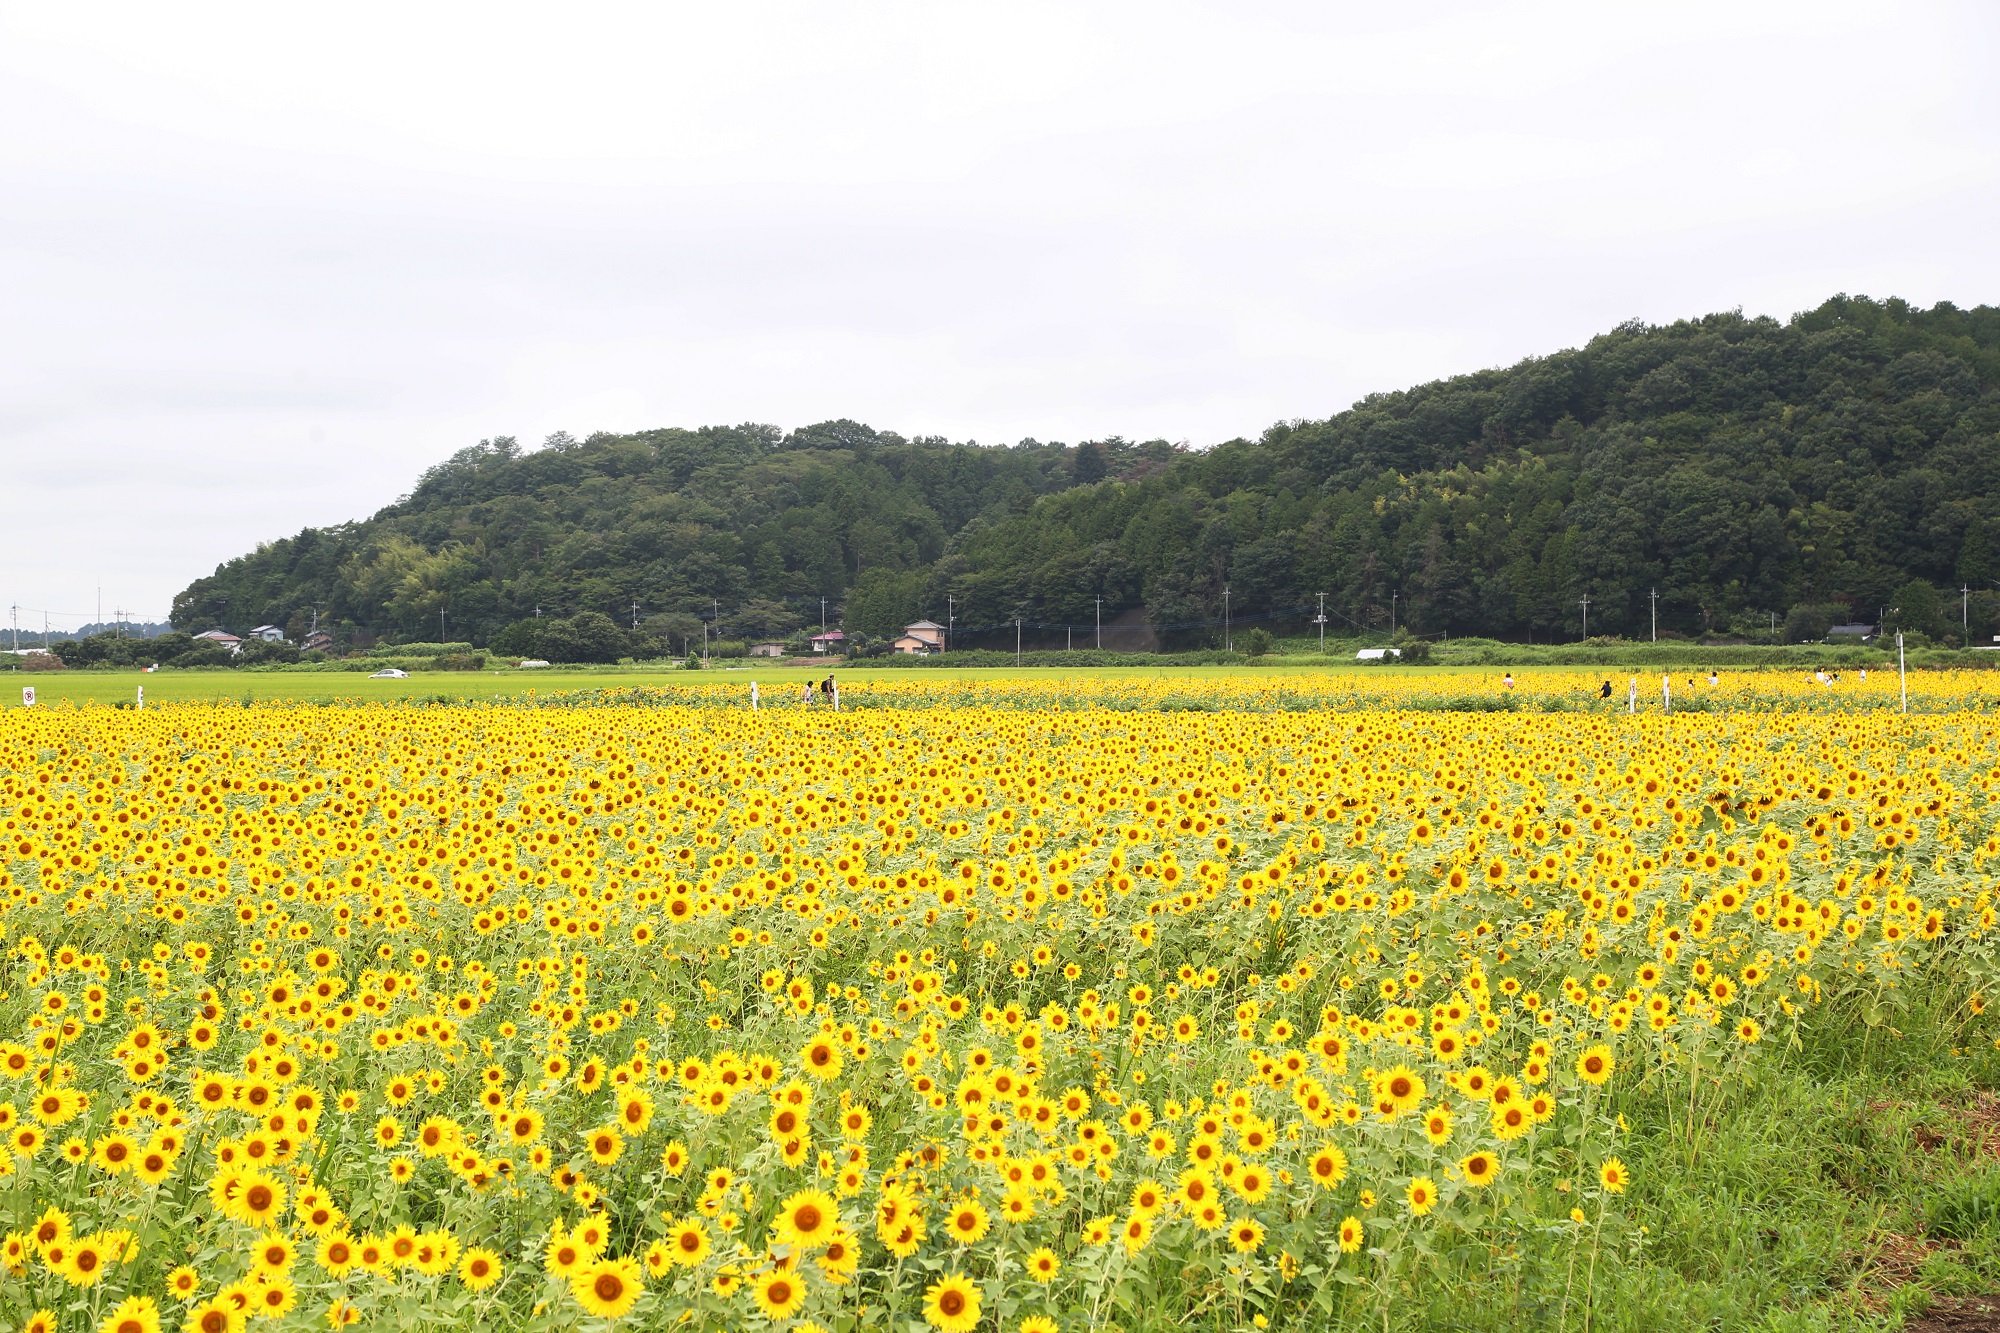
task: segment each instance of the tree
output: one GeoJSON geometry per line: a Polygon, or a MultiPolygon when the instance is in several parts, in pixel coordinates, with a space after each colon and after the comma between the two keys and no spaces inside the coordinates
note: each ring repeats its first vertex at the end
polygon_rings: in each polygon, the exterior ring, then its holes
{"type": "Polygon", "coordinates": [[[533,617],[516,621],[495,633],[488,640],[488,648],[498,656],[527,659],[535,657],[539,651],[539,627],[541,622],[533,617]]]}
{"type": "Polygon", "coordinates": [[[1071,473],[1073,482],[1078,485],[1090,485],[1103,480],[1109,472],[1102,447],[1095,440],[1076,445],[1072,462],[1071,473]]]}
{"type": "Polygon", "coordinates": [[[568,663],[614,663],[629,653],[630,647],[627,637],[614,621],[602,613],[585,611],[567,619],[549,620],[538,639],[542,655],[551,662],[568,663]]]}
{"type": "Polygon", "coordinates": [[[1887,629],[1912,630],[1934,636],[1939,633],[1944,603],[1935,587],[1925,580],[1911,580],[1896,591],[1891,598],[1887,629]]]}
{"type": "Polygon", "coordinates": [[[925,581],[922,571],[865,570],[851,591],[843,612],[843,628],[880,638],[893,638],[901,634],[905,625],[917,619],[925,581]]]}

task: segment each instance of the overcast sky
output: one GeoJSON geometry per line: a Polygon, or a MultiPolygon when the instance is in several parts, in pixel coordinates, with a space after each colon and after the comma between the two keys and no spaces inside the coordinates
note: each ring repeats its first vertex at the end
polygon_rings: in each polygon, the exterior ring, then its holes
{"type": "Polygon", "coordinates": [[[159,618],[184,584],[260,541],[367,514],[407,490],[420,470],[481,437],[851,417],[884,429],[990,442],[1120,435],[1207,443],[1342,409],[1362,395],[1567,347],[1632,316],[1658,322],[1734,307],[1784,317],[1839,291],[1968,305],[1999,302],[2000,7],[1987,3],[1507,3],[759,4],[17,4],[0,0],[0,600],[64,626],[116,608],[159,618]]]}

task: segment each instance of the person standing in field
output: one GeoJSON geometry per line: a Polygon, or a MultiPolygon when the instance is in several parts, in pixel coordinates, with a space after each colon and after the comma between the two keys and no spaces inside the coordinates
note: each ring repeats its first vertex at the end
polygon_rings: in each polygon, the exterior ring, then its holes
{"type": "Polygon", "coordinates": [[[814,685],[809,679],[802,686],[801,703],[808,708],[812,706],[814,698],[814,685]]]}
{"type": "Polygon", "coordinates": [[[1515,688],[1515,682],[1510,670],[1503,676],[1503,688],[1510,691],[1515,688]]]}
{"type": "Polygon", "coordinates": [[[1663,712],[1671,713],[1671,688],[1670,673],[1663,672],[1661,683],[1663,700],[1663,712]]]}
{"type": "Polygon", "coordinates": [[[1600,699],[1607,701],[1612,697],[1612,689],[1611,682],[1606,678],[1602,683],[1599,692],[1600,699]]]}

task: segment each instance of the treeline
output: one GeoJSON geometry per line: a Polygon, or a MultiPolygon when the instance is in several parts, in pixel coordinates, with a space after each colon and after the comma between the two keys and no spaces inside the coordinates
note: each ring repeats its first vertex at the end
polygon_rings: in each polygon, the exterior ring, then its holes
{"type": "Polygon", "coordinates": [[[825,623],[880,637],[921,616],[955,623],[963,647],[1012,648],[1018,618],[1031,647],[1083,646],[1098,616],[1145,619],[1166,647],[1205,648],[1253,623],[1294,636],[1325,601],[1330,628],[1556,642],[1591,635],[1674,634],[1820,636],[1832,622],[1887,620],[1941,638],[2000,629],[2000,310],[1839,297],[1785,322],[1725,313],[1663,326],[1623,325],[1574,350],[1370,398],[1328,419],[1292,421],[1206,450],[1120,440],[992,446],[903,437],[841,421],[784,433],[763,425],[552,439],[533,452],[505,439],[482,442],[427,472],[409,496],[367,520],[275,541],[195,582],[175,600],[174,624],[190,629],[298,622],[316,602],[343,637],[437,637],[442,612],[451,637],[528,642],[536,621],[594,611],[679,653],[708,633],[736,639],[784,638],[825,623]]]}

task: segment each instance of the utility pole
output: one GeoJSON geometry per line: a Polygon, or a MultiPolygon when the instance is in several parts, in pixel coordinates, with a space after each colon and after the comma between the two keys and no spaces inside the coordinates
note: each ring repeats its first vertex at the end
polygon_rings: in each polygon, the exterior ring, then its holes
{"type": "Polygon", "coordinates": [[[955,624],[955,596],[948,594],[948,620],[944,651],[948,651],[955,624]]]}
{"type": "Polygon", "coordinates": [[[1400,595],[1399,591],[1392,591],[1392,603],[1391,626],[1392,637],[1395,632],[1396,626],[1396,604],[1400,595]]]}
{"type": "Polygon", "coordinates": [[[12,646],[17,654],[19,649],[18,604],[11,606],[13,639],[12,646]]]}
{"type": "Polygon", "coordinates": [[[826,606],[827,600],[823,595],[820,599],[821,621],[822,633],[826,633],[826,606]]]}
{"type": "Polygon", "coordinates": [[[1649,594],[1651,601],[1651,640],[1657,643],[1657,588],[1652,588],[1649,594]]]}
{"type": "Polygon", "coordinates": [[[1017,615],[1016,626],[1017,624],[1017,668],[1021,665],[1022,656],[1021,635],[1021,629],[1022,623],[1021,618],[1017,615]]]}
{"type": "Polygon", "coordinates": [[[1582,607],[1583,638],[1587,641],[1588,635],[1588,626],[1587,622],[1588,612],[1588,607],[1590,600],[1586,593],[1580,600],[1582,607]]]}
{"type": "Polygon", "coordinates": [[[446,637],[445,622],[446,616],[445,607],[441,605],[439,610],[440,622],[440,643],[441,645],[447,641],[446,637]]]}
{"type": "Polygon", "coordinates": [[[632,627],[635,631],[638,627],[638,609],[636,599],[631,602],[632,627]]]}
{"type": "Polygon", "coordinates": [[[1969,587],[1963,584],[1961,588],[1962,632],[1962,641],[1965,646],[1969,646],[1969,587]]]}
{"type": "Polygon", "coordinates": [[[1769,618],[1771,636],[1775,640],[1776,635],[1775,626],[1775,611],[1772,610],[1767,613],[1769,618]]]}
{"type": "Polygon", "coordinates": [[[1224,593],[1225,605],[1225,651],[1233,651],[1233,643],[1231,635],[1230,592],[1229,586],[1225,585],[1224,593]]]}
{"type": "Polygon", "coordinates": [[[1095,646],[1097,650],[1102,650],[1101,634],[1102,618],[1102,596],[1098,594],[1095,598],[1096,608],[1096,619],[1095,646]]]}
{"type": "Polygon", "coordinates": [[[1325,593],[1317,594],[1319,603],[1317,615],[1314,622],[1319,628],[1319,633],[1321,653],[1325,655],[1325,627],[1328,621],[1324,611],[1325,593]]]}

